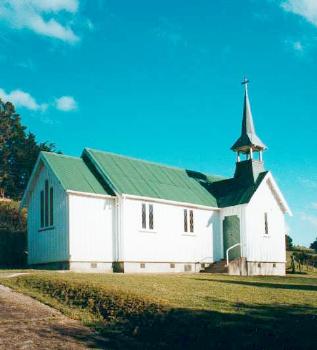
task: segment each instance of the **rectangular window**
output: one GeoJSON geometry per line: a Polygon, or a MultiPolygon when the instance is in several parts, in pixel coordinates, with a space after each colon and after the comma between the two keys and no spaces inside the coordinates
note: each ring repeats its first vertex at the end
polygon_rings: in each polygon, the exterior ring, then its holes
{"type": "Polygon", "coordinates": [[[194,231],[194,215],[193,210],[184,209],[184,232],[188,232],[193,233],[194,231]]]}
{"type": "Polygon", "coordinates": [[[184,232],[188,232],[188,218],[187,209],[184,209],[184,232]]]}
{"type": "Polygon", "coordinates": [[[265,234],[269,234],[268,221],[268,214],[266,213],[264,213],[265,230],[265,234]]]}
{"type": "Polygon", "coordinates": [[[50,210],[50,216],[49,214],[50,220],[50,226],[53,226],[54,222],[53,217],[53,210],[54,204],[53,191],[53,187],[50,187],[50,206],[49,204],[50,210]]]}
{"type": "Polygon", "coordinates": [[[147,204],[143,203],[142,206],[142,229],[146,230],[146,229],[150,230],[154,230],[154,208],[153,204],[147,204]]]}
{"type": "Polygon", "coordinates": [[[153,204],[150,204],[149,207],[149,229],[152,230],[154,229],[154,217],[153,208],[153,204]]]}
{"type": "Polygon", "coordinates": [[[142,229],[146,229],[146,204],[142,204],[142,229]]]}
{"type": "Polygon", "coordinates": [[[44,219],[45,217],[44,223],[45,227],[47,227],[49,223],[49,214],[48,210],[49,204],[49,189],[48,180],[45,181],[45,186],[44,190],[45,196],[44,215],[44,219]]]}
{"type": "Polygon", "coordinates": [[[40,225],[42,229],[44,226],[44,191],[42,190],[40,194],[40,225]]]}
{"type": "Polygon", "coordinates": [[[40,193],[40,226],[41,228],[45,228],[51,226],[53,226],[54,222],[54,198],[53,187],[49,187],[49,182],[47,179],[44,184],[44,188],[40,193]]]}
{"type": "Polygon", "coordinates": [[[191,210],[189,211],[190,215],[190,232],[193,233],[194,231],[194,217],[193,210],[191,210]]]}

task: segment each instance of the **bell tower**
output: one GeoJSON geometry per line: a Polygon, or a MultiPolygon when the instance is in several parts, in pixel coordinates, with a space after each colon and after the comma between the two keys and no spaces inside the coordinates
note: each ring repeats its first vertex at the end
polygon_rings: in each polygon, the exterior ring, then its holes
{"type": "Polygon", "coordinates": [[[246,184],[255,183],[259,174],[264,171],[263,151],[267,149],[265,145],[256,134],[250,104],[248,93],[248,86],[249,80],[245,78],[241,84],[244,86],[244,102],[241,135],[231,148],[237,154],[236,161],[235,178],[246,184]]]}

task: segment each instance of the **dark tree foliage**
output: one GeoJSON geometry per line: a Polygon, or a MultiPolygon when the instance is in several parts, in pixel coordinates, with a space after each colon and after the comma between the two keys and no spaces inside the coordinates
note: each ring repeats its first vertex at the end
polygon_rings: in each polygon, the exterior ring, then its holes
{"type": "Polygon", "coordinates": [[[27,220],[27,216],[26,209],[20,210],[19,206],[19,202],[13,201],[0,201],[0,243],[2,239],[1,233],[2,231],[11,232],[18,232],[16,231],[26,232],[27,226],[26,222],[27,220]]]}
{"type": "Polygon", "coordinates": [[[312,244],[311,242],[310,248],[315,250],[316,254],[317,252],[317,236],[315,240],[312,244]]]}
{"type": "Polygon", "coordinates": [[[34,133],[26,132],[26,127],[21,124],[21,120],[19,116],[15,111],[15,106],[9,102],[4,103],[0,98],[0,195],[19,200],[22,196],[37,158],[40,151],[55,151],[55,145],[46,142],[37,144],[34,133]]]}
{"type": "Polygon", "coordinates": [[[293,246],[293,240],[290,236],[286,234],[285,237],[286,246],[286,250],[288,251],[292,250],[293,246]]]}

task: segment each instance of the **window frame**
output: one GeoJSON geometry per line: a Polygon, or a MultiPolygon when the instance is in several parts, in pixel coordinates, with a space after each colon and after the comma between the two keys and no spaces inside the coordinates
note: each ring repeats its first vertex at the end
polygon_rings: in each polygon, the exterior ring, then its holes
{"type": "Polygon", "coordinates": [[[183,229],[185,233],[188,233],[188,209],[184,209],[183,212],[183,229]]]}
{"type": "Polygon", "coordinates": [[[54,226],[54,191],[52,185],[49,189],[49,225],[50,227],[54,226]]]}
{"type": "Polygon", "coordinates": [[[44,215],[45,217],[44,213],[45,211],[44,204],[44,190],[41,190],[40,193],[40,227],[42,228],[46,227],[44,225],[44,215]]]}
{"type": "Polygon", "coordinates": [[[140,231],[145,232],[155,232],[155,211],[154,204],[152,203],[143,202],[141,205],[141,223],[140,227],[141,227],[140,231]]]}
{"type": "Polygon", "coordinates": [[[190,208],[184,208],[183,211],[183,235],[195,235],[195,221],[194,216],[195,218],[194,209],[190,208]]]}
{"type": "Polygon", "coordinates": [[[264,215],[264,234],[265,236],[269,236],[270,233],[269,232],[268,214],[268,212],[265,212],[264,215]]]}
{"type": "Polygon", "coordinates": [[[194,213],[193,209],[190,209],[189,212],[189,223],[190,233],[194,234],[195,230],[194,229],[194,213]]]}
{"type": "Polygon", "coordinates": [[[146,208],[146,204],[144,203],[142,203],[141,210],[141,228],[144,230],[146,230],[147,226],[147,222],[146,217],[147,217],[146,212],[147,212],[146,208]]]}
{"type": "Polygon", "coordinates": [[[44,227],[49,227],[49,185],[48,180],[45,180],[44,189],[44,227]]]}
{"type": "Polygon", "coordinates": [[[40,190],[40,226],[39,231],[43,231],[50,230],[54,228],[54,187],[50,185],[49,181],[47,178],[44,182],[44,188],[40,190]]]}

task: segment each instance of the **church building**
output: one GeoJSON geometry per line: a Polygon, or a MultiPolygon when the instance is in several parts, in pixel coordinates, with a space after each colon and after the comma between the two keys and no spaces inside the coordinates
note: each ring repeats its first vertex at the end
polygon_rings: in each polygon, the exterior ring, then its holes
{"type": "Polygon", "coordinates": [[[22,200],[21,205],[28,208],[28,264],[33,267],[98,272],[212,272],[227,272],[240,275],[284,275],[286,262],[285,239],[285,214],[291,215],[290,209],[270,171],[265,170],[263,156],[266,146],[256,134],[249,101],[247,81],[244,80],[244,105],[241,135],[231,148],[236,154],[236,166],[233,178],[225,178],[190,170],[173,167],[102,151],[85,148],[79,158],[59,154],[42,152],[39,156],[22,200]]]}

